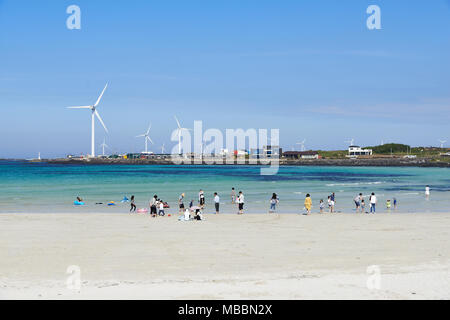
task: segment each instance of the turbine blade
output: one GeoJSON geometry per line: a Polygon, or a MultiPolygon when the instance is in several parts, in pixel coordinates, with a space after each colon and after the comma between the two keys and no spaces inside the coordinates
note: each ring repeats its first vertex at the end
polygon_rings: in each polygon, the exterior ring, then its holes
{"type": "Polygon", "coordinates": [[[181,126],[176,116],[174,116],[175,119],[177,123],[178,128],[181,129],[181,126]]]}
{"type": "Polygon", "coordinates": [[[153,145],[153,142],[149,136],[147,136],[147,138],[153,145]]]}
{"type": "Polygon", "coordinates": [[[90,109],[93,107],[91,106],[71,106],[73,107],[68,107],[66,108],[77,109],[90,109]]]}
{"type": "Polygon", "coordinates": [[[150,131],[151,127],[151,122],[146,133],[148,135],[150,131]]]}
{"type": "Polygon", "coordinates": [[[142,134],[137,136],[135,137],[143,137],[147,135],[144,134],[142,134]]]}
{"type": "Polygon", "coordinates": [[[95,108],[99,103],[108,85],[108,83],[107,83],[104,88],[99,97],[94,105],[95,108]]]}
{"type": "Polygon", "coordinates": [[[108,133],[108,130],[105,125],[99,114],[97,110],[95,110],[95,115],[96,115],[98,119],[101,123],[107,133],[108,133]]]}

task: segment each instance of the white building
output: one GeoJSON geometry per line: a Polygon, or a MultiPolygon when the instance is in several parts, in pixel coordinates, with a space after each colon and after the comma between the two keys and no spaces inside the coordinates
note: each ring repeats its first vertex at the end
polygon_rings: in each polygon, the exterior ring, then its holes
{"type": "Polygon", "coordinates": [[[362,149],[361,147],[357,146],[349,146],[348,149],[348,156],[351,157],[359,156],[361,155],[368,156],[372,155],[372,149],[362,149]]]}

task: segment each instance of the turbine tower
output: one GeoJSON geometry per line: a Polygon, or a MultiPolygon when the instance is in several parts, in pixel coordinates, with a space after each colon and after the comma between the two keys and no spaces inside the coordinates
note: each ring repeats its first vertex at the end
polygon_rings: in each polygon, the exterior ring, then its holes
{"type": "Polygon", "coordinates": [[[181,154],[181,134],[182,130],[187,130],[189,131],[191,129],[181,127],[181,125],[176,116],[173,117],[175,118],[177,125],[177,129],[176,129],[178,137],[178,149],[179,153],[177,154],[181,154]]]}
{"type": "Polygon", "coordinates": [[[438,140],[440,143],[440,148],[443,149],[444,147],[444,143],[448,142],[445,140],[438,140]]]}
{"type": "Polygon", "coordinates": [[[165,148],[165,144],[163,143],[161,147],[161,153],[164,154],[165,148]]]}
{"type": "Polygon", "coordinates": [[[301,150],[299,151],[305,151],[305,144],[306,140],[305,138],[302,142],[298,142],[295,144],[299,144],[301,146],[301,150]]]}
{"type": "Polygon", "coordinates": [[[148,141],[150,141],[153,145],[153,142],[150,137],[149,134],[151,128],[151,124],[150,124],[147,131],[146,132],[146,133],[136,136],[137,137],[144,137],[145,145],[145,151],[143,152],[148,153],[148,141]]]}
{"type": "Polygon", "coordinates": [[[90,109],[91,111],[91,156],[95,158],[95,118],[96,116],[108,134],[108,131],[106,127],[97,110],[97,107],[108,85],[107,83],[94,105],[86,106],[81,106],[69,107],[67,108],[76,109],[90,109]]]}
{"type": "Polygon", "coordinates": [[[102,147],[102,156],[105,156],[105,147],[109,148],[110,147],[106,144],[105,139],[104,137],[103,143],[99,146],[102,147]]]}

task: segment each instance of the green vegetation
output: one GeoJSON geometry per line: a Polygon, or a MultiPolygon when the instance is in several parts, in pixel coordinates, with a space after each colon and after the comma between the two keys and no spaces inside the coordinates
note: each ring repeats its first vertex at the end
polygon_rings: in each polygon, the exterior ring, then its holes
{"type": "Polygon", "coordinates": [[[325,151],[319,150],[318,152],[321,157],[325,159],[331,159],[329,158],[335,159],[346,158],[346,156],[348,153],[348,151],[346,150],[327,151],[325,151]]]}
{"type": "Polygon", "coordinates": [[[391,143],[389,144],[385,144],[377,146],[370,147],[366,147],[364,148],[371,149],[372,149],[374,154],[384,154],[399,153],[403,153],[405,154],[410,151],[411,147],[409,145],[401,144],[391,143]]]}
{"type": "Polygon", "coordinates": [[[414,154],[418,156],[429,157],[438,156],[442,153],[448,152],[448,149],[432,148],[419,147],[415,147],[409,152],[412,154],[414,154]]]}

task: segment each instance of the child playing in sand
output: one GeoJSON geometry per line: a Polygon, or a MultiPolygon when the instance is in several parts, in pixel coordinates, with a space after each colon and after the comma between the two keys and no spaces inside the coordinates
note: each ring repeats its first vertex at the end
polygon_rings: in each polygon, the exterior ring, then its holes
{"type": "Polygon", "coordinates": [[[365,212],[365,201],[363,198],[361,201],[361,213],[365,212]]]}
{"type": "Polygon", "coordinates": [[[324,204],[323,199],[321,199],[319,204],[320,212],[321,213],[323,213],[324,208],[324,204]]]}
{"type": "Polygon", "coordinates": [[[184,212],[184,219],[185,221],[189,221],[190,219],[190,214],[189,209],[186,208],[184,212]]]}
{"type": "Polygon", "coordinates": [[[391,201],[389,198],[386,202],[386,207],[389,212],[391,208],[391,201]]]}

